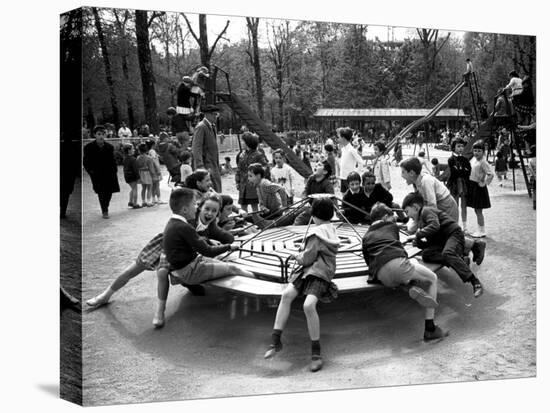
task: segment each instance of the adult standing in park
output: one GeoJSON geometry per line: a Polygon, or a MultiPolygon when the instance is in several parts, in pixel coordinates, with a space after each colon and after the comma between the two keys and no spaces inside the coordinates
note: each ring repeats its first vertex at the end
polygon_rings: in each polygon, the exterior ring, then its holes
{"type": "Polygon", "coordinates": [[[130,142],[126,140],[132,137],[132,132],[127,126],[123,121],[118,131],[118,136],[121,140],[121,144],[130,143],[130,142]]]}
{"type": "Polygon", "coordinates": [[[94,127],[93,134],[95,140],[87,144],[84,148],[83,164],[92,181],[93,189],[98,195],[103,218],[105,219],[109,218],[108,210],[111,199],[113,193],[120,191],[117,175],[117,167],[114,155],[114,149],[112,145],[105,141],[106,131],[104,126],[100,125],[94,127]]]}
{"type": "Polygon", "coordinates": [[[192,142],[193,166],[193,170],[201,168],[209,171],[212,181],[212,187],[216,192],[221,193],[222,189],[217,138],[217,133],[215,124],[219,111],[218,107],[211,105],[207,105],[202,111],[204,114],[204,119],[196,126],[192,142]]]}

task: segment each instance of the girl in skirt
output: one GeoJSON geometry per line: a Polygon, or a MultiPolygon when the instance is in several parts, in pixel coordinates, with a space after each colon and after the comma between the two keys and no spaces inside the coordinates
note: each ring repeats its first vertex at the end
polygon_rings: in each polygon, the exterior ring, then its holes
{"type": "Polygon", "coordinates": [[[467,206],[473,208],[475,212],[479,229],[472,235],[475,237],[486,237],[483,209],[491,208],[489,195],[487,187],[491,182],[494,176],[490,166],[484,156],[485,146],[483,140],[477,140],[473,146],[473,157],[470,162],[471,168],[469,187],[467,197],[467,206]]]}
{"type": "Polygon", "coordinates": [[[141,195],[142,199],[142,205],[149,207],[153,206],[152,199],[152,192],[153,176],[156,172],[154,163],[152,159],[148,154],[148,148],[145,143],[141,143],[138,147],[140,154],[136,161],[140,176],[140,180],[142,187],[141,195]]]}
{"type": "Polygon", "coordinates": [[[295,257],[298,264],[302,265],[302,269],[292,274],[288,285],[282,293],[281,300],[278,307],[272,335],[272,343],[263,357],[267,359],[271,358],[282,349],[281,335],[289,316],[292,302],[299,294],[306,297],[303,306],[307,321],[308,330],[311,341],[311,358],[310,371],[315,372],[321,369],[323,364],[320,352],[320,327],[319,318],[316,307],[318,301],[329,302],[335,299],[337,295],[337,287],[332,281],[336,266],[336,254],[339,244],[339,240],[334,227],[330,221],[334,213],[333,204],[330,198],[318,198],[313,201],[312,208],[312,218],[315,225],[306,235],[305,248],[295,257]]]}

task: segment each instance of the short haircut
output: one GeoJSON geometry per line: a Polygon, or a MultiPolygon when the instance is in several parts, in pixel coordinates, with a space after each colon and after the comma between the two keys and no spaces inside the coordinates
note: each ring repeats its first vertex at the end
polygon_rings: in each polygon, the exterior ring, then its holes
{"type": "Polygon", "coordinates": [[[404,209],[415,204],[421,206],[423,206],[424,202],[424,200],[420,193],[416,192],[412,192],[408,194],[407,194],[403,200],[402,205],[402,209],[404,209]]]}
{"type": "Polygon", "coordinates": [[[353,136],[353,132],[351,128],[347,127],[341,127],[343,128],[339,128],[338,131],[340,136],[350,142],[353,136]]]}
{"type": "Polygon", "coordinates": [[[248,167],[248,171],[252,172],[254,175],[258,175],[259,174],[263,179],[265,176],[265,171],[263,167],[260,163],[253,163],[248,167]]]}
{"type": "Polygon", "coordinates": [[[226,157],[223,159],[227,162],[230,162],[231,160],[231,158],[230,157],[226,157]]]}
{"type": "Polygon", "coordinates": [[[279,154],[284,160],[286,157],[282,149],[277,149],[272,152],[272,157],[274,158],[276,154],[279,154]]]}
{"type": "Polygon", "coordinates": [[[219,195],[215,193],[209,193],[209,194],[204,197],[203,197],[198,206],[198,211],[202,208],[206,201],[212,201],[218,203],[219,206],[218,215],[221,210],[222,205],[222,201],[219,195]]]}
{"type": "Polygon", "coordinates": [[[145,142],[148,148],[149,149],[153,148],[154,144],[155,146],[155,141],[152,139],[147,139],[149,140],[145,140],[147,141],[145,142]]]}
{"type": "Polygon", "coordinates": [[[483,151],[485,151],[485,145],[484,141],[480,139],[480,140],[475,141],[472,147],[472,149],[479,149],[483,151]]]}
{"type": "Polygon", "coordinates": [[[454,151],[455,151],[456,145],[460,144],[464,146],[465,146],[466,142],[461,138],[460,137],[453,139],[451,142],[451,150],[454,151]]]}
{"type": "Polygon", "coordinates": [[[101,131],[105,132],[106,130],[105,126],[101,125],[97,125],[93,128],[92,133],[94,136],[97,132],[101,131]]]}
{"type": "Polygon", "coordinates": [[[259,142],[259,137],[252,133],[247,131],[243,133],[241,138],[249,148],[253,150],[257,149],[259,142]]]}
{"type": "Polygon", "coordinates": [[[347,177],[347,182],[348,184],[354,181],[358,181],[360,183],[362,182],[361,177],[358,172],[353,171],[349,173],[347,177]]]}
{"type": "Polygon", "coordinates": [[[371,171],[365,171],[362,175],[362,179],[363,185],[366,181],[366,180],[371,178],[376,179],[374,173],[371,171]]]}
{"type": "Polygon", "coordinates": [[[170,195],[169,203],[170,209],[171,207],[172,212],[176,213],[180,211],[182,207],[187,206],[194,202],[195,196],[195,192],[191,189],[183,187],[178,187],[173,190],[170,195]]]}
{"type": "Polygon", "coordinates": [[[188,151],[182,151],[180,155],[180,158],[183,163],[191,158],[191,153],[188,151]]]}
{"type": "Polygon", "coordinates": [[[324,146],[325,151],[329,152],[333,152],[334,150],[334,149],[333,145],[329,144],[328,144],[324,146]]]}
{"type": "Polygon", "coordinates": [[[434,166],[439,164],[439,162],[437,158],[432,158],[431,162],[434,166]]]}
{"type": "Polygon", "coordinates": [[[332,201],[329,197],[323,197],[321,198],[317,198],[313,201],[311,209],[311,214],[315,217],[324,221],[329,221],[333,217],[334,213],[334,205],[332,201]]]}
{"type": "Polygon", "coordinates": [[[512,77],[519,77],[519,75],[517,71],[513,70],[511,72],[510,70],[509,76],[512,77]]]}
{"type": "Polygon", "coordinates": [[[372,145],[378,148],[380,152],[384,152],[386,149],[386,145],[381,141],[377,141],[372,145]]]}
{"type": "Polygon", "coordinates": [[[222,194],[221,197],[221,209],[225,208],[225,206],[232,205],[233,205],[234,201],[232,197],[230,195],[222,194]]]}
{"type": "Polygon", "coordinates": [[[204,181],[205,177],[209,175],[208,171],[204,169],[198,169],[193,172],[193,173],[186,177],[185,182],[185,186],[188,188],[198,190],[197,182],[204,181]]]}
{"type": "Polygon", "coordinates": [[[418,156],[420,157],[424,157],[425,156],[425,152],[423,151],[419,151],[418,156]]]}
{"type": "Polygon", "coordinates": [[[385,204],[380,202],[376,202],[371,209],[370,214],[371,219],[373,222],[378,220],[387,215],[393,215],[393,212],[391,208],[390,208],[385,204]]]}
{"type": "Polygon", "coordinates": [[[143,154],[147,152],[148,150],[148,148],[146,144],[145,143],[141,143],[138,145],[138,149],[141,154],[143,154]]]}
{"type": "Polygon", "coordinates": [[[418,175],[420,175],[422,168],[420,161],[417,157],[411,157],[404,160],[400,163],[400,167],[404,169],[407,172],[413,171],[414,172],[418,175]]]}
{"type": "Polygon", "coordinates": [[[131,144],[124,144],[123,147],[123,153],[127,155],[129,155],[133,154],[134,148],[135,147],[131,144]]]}

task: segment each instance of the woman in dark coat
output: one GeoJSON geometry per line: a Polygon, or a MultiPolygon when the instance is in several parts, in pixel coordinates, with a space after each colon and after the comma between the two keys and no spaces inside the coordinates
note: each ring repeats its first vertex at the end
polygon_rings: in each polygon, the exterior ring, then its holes
{"type": "Polygon", "coordinates": [[[252,211],[258,211],[258,197],[256,188],[253,184],[248,182],[248,167],[254,163],[260,163],[265,169],[268,163],[264,154],[257,150],[259,142],[259,138],[255,135],[249,132],[244,132],[241,138],[245,147],[245,152],[240,154],[238,161],[237,170],[235,177],[237,189],[239,192],[239,203],[242,209],[247,210],[247,205],[251,205],[252,211]]]}
{"type": "Polygon", "coordinates": [[[105,129],[101,124],[93,128],[94,141],[87,144],[84,148],[83,164],[85,169],[91,178],[94,192],[98,194],[102,214],[105,219],[109,218],[108,211],[110,201],[113,193],[120,191],[117,175],[117,167],[114,155],[114,149],[112,145],[105,141],[106,134],[105,129]]]}

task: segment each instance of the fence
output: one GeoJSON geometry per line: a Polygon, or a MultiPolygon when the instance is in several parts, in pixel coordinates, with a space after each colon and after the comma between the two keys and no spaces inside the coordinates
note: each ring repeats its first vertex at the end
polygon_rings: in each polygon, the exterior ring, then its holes
{"type": "MultiPolygon", "coordinates": [[[[225,137],[222,142],[220,138],[221,135],[218,135],[218,148],[220,153],[228,152],[232,152],[239,151],[238,135],[234,134],[224,135],[225,137]]],[[[133,137],[129,138],[108,138],[104,140],[111,144],[118,150],[123,143],[130,143],[134,144],[144,142],[151,138],[145,137],[133,137]]],[[[84,146],[95,139],[88,138],[82,140],[84,146]]],[[[153,138],[158,142],[158,137],[153,138]]]]}

